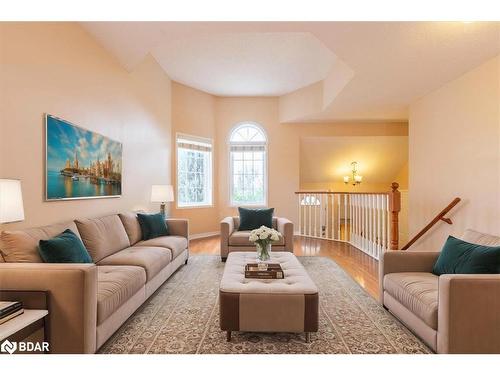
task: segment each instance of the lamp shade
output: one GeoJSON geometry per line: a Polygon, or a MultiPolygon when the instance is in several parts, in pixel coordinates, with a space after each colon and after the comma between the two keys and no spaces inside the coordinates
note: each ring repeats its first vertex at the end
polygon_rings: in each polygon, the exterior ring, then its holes
{"type": "Polygon", "coordinates": [[[172,185],[152,185],[151,194],[151,202],[158,202],[162,203],[167,202],[173,202],[174,200],[174,194],[172,185]]]}
{"type": "Polygon", "coordinates": [[[24,214],[23,201],[21,187],[21,182],[18,180],[4,179],[0,179],[0,223],[20,221],[24,220],[24,214]]]}

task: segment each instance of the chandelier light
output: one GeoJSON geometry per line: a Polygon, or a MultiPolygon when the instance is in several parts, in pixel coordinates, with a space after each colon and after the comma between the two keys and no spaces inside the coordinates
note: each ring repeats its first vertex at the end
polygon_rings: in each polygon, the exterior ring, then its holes
{"type": "Polygon", "coordinates": [[[351,176],[347,175],[343,177],[344,183],[347,184],[351,183],[354,186],[361,184],[363,177],[357,173],[357,162],[353,161],[351,164],[352,167],[351,176]]]}

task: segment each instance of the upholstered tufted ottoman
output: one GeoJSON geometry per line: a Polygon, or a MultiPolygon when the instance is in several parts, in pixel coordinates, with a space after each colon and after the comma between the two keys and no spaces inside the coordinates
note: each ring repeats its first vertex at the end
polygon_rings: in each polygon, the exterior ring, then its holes
{"type": "Polygon", "coordinates": [[[318,289],[296,257],[291,252],[272,252],[270,263],[280,263],[285,275],[284,279],[271,280],[253,279],[246,279],[244,275],[244,268],[247,263],[254,263],[256,259],[256,254],[249,252],[232,252],[228,256],[220,286],[220,325],[222,330],[227,331],[227,340],[231,340],[231,331],[266,332],[306,332],[306,342],[310,342],[310,333],[318,331],[318,289]]]}

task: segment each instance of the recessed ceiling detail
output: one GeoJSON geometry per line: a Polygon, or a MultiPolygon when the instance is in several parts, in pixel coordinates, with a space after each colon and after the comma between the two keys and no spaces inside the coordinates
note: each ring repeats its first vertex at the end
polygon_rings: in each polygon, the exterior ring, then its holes
{"type": "Polygon", "coordinates": [[[173,80],[216,95],[227,96],[280,96],[280,118],[282,122],[303,122],[353,120],[407,120],[410,103],[445,84],[500,53],[500,22],[476,22],[468,24],[461,22],[84,22],[83,26],[128,69],[132,70],[150,53],[173,80]]]}
{"type": "Polygon", "coordinates": [[[195,37],[178,40],[173,43],[160,45],[152,52],[155,58],[173,80],[218,96],[280,96],[326,78],[335,60],[335,55],[310,33],[234,33],[195,37]]]}

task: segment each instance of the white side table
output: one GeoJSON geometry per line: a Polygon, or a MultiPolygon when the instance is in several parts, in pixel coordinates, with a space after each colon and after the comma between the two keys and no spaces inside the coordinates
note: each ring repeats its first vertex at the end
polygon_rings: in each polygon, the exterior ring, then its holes
{"type": "Polygon", "coordinates": [[[17,290],[0,290],[0,300],[5,301],[22,301],[24,308],[23,314],[17,316],[1,324],[0,325],[0,354],[10,353],[9,349],[17,346],[18,352],[35,353],[46,353],[50,351],[50,341],[49,322],[50,312],[49,295],[47,291],[17,290]],[[6,340],[10,341],[14,345],[8,344],[2,348],[1,346],[6,340]]]}

